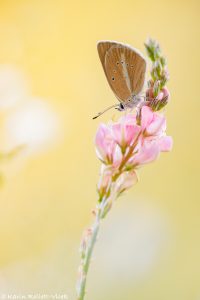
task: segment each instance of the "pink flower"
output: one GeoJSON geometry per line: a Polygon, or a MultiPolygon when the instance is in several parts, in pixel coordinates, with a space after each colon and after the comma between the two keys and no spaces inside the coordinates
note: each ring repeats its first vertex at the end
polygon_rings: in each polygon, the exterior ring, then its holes
{"type": "Polygon", "coordinates": [[[158,157],[160,152],[164,152],[172,150],[172,138],[166,135],[165,130],[166,132],[166,120],[164,116],[152,111],[148,106],[143,106],[141,112],[141,126],[143,131],[143,135],[138,144],[136,148],[136,154],[131,157],[129,161],[132,165],[137,166],[152,162],[158,157]]]}
{"type": "Polygon", "coordinates": [[[107,125],[103,124],[99,127],[96,137],[96,143],[97,153],[100,159],[104,164],[101,174],[101,177],[98,188],[99,194],[102,195],[108,192],[107,188],[111,186],[111,182],[115,177],[118,181],[117,185],[119,193],[132,185],[136,177],[134,169],[138,167],[156,160],[161,152],[166,152],[172,150],[172,139],[170,136],[166,136],[166,120],[164,115],[153,111],[149,106],[142,106],[140,114],[140,121],[138,126],[135,114],[128,114],[120,118],[118,122],[111,123],[107,125]]]}
{"type": "Polygon", "coordinates": [[[98,129],[95,140],[97,154],[100,160],[101,160],[107,163],[112,163],[113,161],[113,156],[116,146],[116,144],[111,134],[110,128],[104,124],[101,124],[98,129]]]}
{"type": "Polygon", "coordinates": [[[142,145],[138,147],[138,151],[129,161],[130,164],[135,167],[143,165],[151,162],[155,160],[156,160],[159,155],[160,151],[160,148],[158,143],[154,141],[144,141],[142,145]]]}
{"type": "Polygon", "coordinates": [[[97,155],[101,161],[107,164],[113,165],[115,167],[119,166],[120,163],[122,158],[122,154],[120,148],[117,143],[115,138],[113,137],[112,124],[104,125],[106,124],[101,124],[98,129],[97,132],[95,140],[96,148],[97,155]]]}
{"type": "Polygon", "coordinates": [[[156,113],[158,112],[153,112],[150,107],[144,106],[142,107],[141,116],[141,125],[143,129],[143,133],[144,137],[149,137],[153,138],[162,137],[165,135],[166,127],[166,121],[165,117],[161,114],[156,113]]]}
{"type": "Polygon", "coordinates": [[[166,121],[165,117],[161,114],[152,111],[149,107],[145,106],[142,108],[141,119],[141,126],[143,127],[144,133],[144,137],[146,142],[150,142],[153,141],[159,146],[159,150],[163,152],[171,151],[173,142],[171,137],[170,136],[166,136],[166,121]]]}
{"type": "Polygon", "coordinates": [[[147,136],[152,135],[158,135],[164,131],[165,131],[166,127],[166,122],[165,117],[157,113],[152,111],[152,109],[147,106],[143,106],[142,108],[141,115],[141,126],[145,135],[147,136]]]}
{"type": "Polygon", "coordinates": [[[112,125],[112,131],[113,137],[115,141],[122,149],[123,151],[127,146],[131,146],[133,144],[141,130],[140,125],[139,127],[136,123],[136,120],[131,114],[127,115],[123,118],[121,118],[119,122],[112,125]]]}

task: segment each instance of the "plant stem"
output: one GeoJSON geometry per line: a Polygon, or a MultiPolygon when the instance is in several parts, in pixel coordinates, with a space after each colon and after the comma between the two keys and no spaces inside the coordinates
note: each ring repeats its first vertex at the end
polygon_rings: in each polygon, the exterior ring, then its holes
{"type": "MultiPolygon", "coordinates": [[[[104,218],[110,209],[112,204],[112,200],[109,204],[107,201],[108,200],[106,196],[105,196],[104,200],[102,200],[98,207],[98,209],[95,216],[95,220],[94,223],[91,228],[91,234],[89,239],[90,240],[85,243],[85,248],[82,252],[82,257],[81,261],[79,279],[77,285],[77,296],[78,296],[77,300],[84,300],[86,286],[87,276],[90,264],[93,251],[99,230],[101,217],[102,218],[104,218]]],[[[124,166],[131,156],[136,146],[141,133],[139,133],[135,141],[124,158],[120,166],[119,167],[118,172],[112,179],[111,185],[113,184],[123,171],[124,166]]]]}
{"type": "Polygon", "coordinates": [[[118,172],[113,176],[112,180],[114,183],[119,176],[120,176],[123,171],[123,169],[127,162],[133,154],[134,151],[136,146],[137,146],[138,141],[140,136],[141,136],[142,133],[140,131],[138,135],[135,140],[135,141],[132,146],[130,146],[129,150],[127,154],[128,155],[125,155],[121,163],[121,164],[118,169],[118,172]]]}
{"type": "Polygon", "coordinates": [[[82,266],[82,272],[78,286],[77,292],[78,296],[77,300],[83,300],[85,296],[85,291],[86,285],[87,275],[89,268],[93,251],[94,247],[97,237],[99,231],[100,223],[100,215],[98,212],[96,215],[95,221],[92,227],[92,231],[89,244],[88,244],[86,252],[84,258],[82,259],[82,263],[81,268],[82,266]]]}

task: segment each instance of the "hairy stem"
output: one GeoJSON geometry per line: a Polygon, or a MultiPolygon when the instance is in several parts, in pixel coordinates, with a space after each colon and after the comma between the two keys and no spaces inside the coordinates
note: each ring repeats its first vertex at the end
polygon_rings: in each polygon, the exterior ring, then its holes
{"type": "Polygon", "coordinates": [[[88,246],[87,244],[87,249],[84,258],[82,259],[81,266],[81,273],[79,281],[77,285],[77,296],[78,296],[77,300],[83,300],[85,296],[85,292],[86,286],[87,276],[90,264],[93,251],[95,243],[97,239],[98,231],[99,233],[100,221],[100,216],[101,215],[97,214],[93,225],[90,239],[88,246]]]}

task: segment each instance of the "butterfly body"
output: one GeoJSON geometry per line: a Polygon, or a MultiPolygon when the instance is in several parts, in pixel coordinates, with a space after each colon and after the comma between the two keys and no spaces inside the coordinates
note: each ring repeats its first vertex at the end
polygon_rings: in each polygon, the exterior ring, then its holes
{"type": "MultiPolygon", "coordinates": [[[[145,80],[146,66],[146,60],[139,51],[135,49],[128,45],[123,44],[118,42],[110,41],[100,41],[97,45],[99,56],[108,82],[110,86],[118,100],[119,100],[120,104],[114,106],[119,110],[130,108],[134,108],[141,100],[140,94],[144,85],[145,80]]],[[[98,116],[101,114],[103,113],[99,113],[98,116]]]]}
{"type": "Polygon", "coordinates": [[[142,97],[136,95],[132,95],[132,97],[125,102],[120,102],[117,108],[116,109],[120,111],[122,111],[128,109],[132,109],[138,105],[142,100],[142,97]]]}

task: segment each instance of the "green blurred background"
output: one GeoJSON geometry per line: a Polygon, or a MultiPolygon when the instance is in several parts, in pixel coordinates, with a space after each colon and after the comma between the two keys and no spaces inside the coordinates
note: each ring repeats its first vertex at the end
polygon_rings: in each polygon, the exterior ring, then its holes
{"type": "Polygon", "coordinates": [[[105,1],[18,0],[0,0],[0,102],[1,118],[0,143],[1,149],[9,149],[20,143],[26,143],[28,151],[23,152],[14,159],[2,162],[0,166],[5,178],[0,193],[0,239],[1,243],[0,260],[0,294],[13,293],[21,294],[34,293],[66,293],[70,299],[75,299],[75,283],[79,261],[79,242],[83,229],[92,222],[91,212],[97,198],[96,189],[100,164],[96,158],[93,140],[99,123],[119,114],[113,111],[94,121],[90,118],[103,108],[115,102],[115,98],[107,83],[95,47],[98,40],[109,39],[128,43],[144,52],[143,42],[149,37],[155,38],[160,42],[163,52],[167,57],[170,74],[169,88],[171,93],[171,100],[166,110],[168,134],[173,136],[174,146],[172,153],[162,154],[158,161],[139,170],[140,182],[117,202],[110,214],[103,224],[89,275],[87,299],[96,300],[104,299],[127,300],[200,300],[200,234],[199,151],[199,76],[200,30],[200,1],[117,0],[105,1]],[[25,117],[27,110],[30,117],[25,117]]]}

